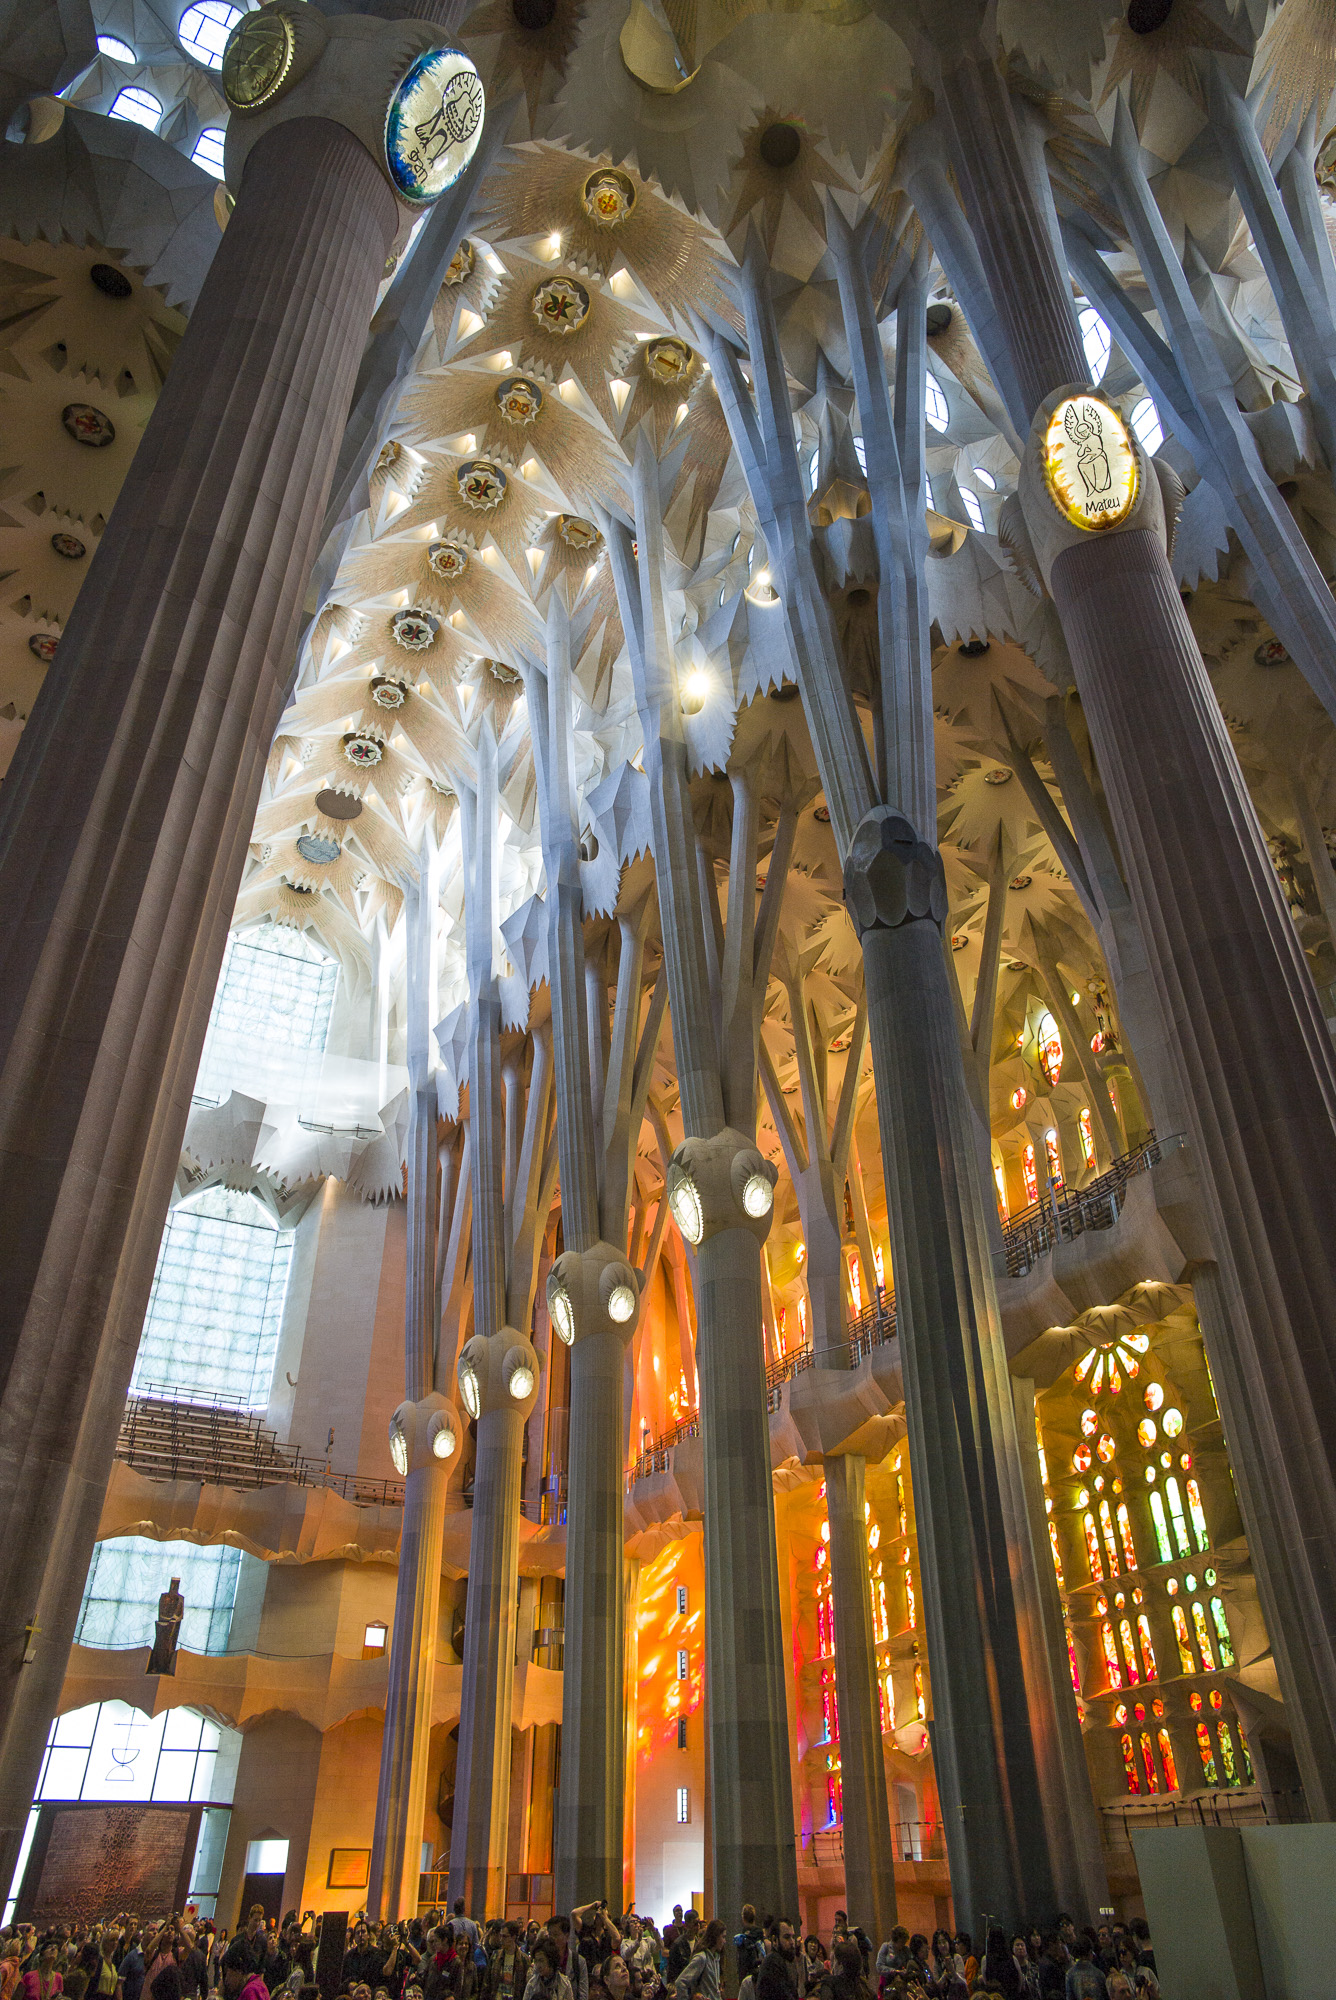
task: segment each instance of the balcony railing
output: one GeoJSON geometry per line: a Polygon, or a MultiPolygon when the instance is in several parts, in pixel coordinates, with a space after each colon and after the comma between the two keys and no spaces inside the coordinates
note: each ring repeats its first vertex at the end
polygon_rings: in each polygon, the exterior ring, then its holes
{"type": "Polygon", "coordinates": [[[403,1506],[404,1482],[332,1473],[325,1462],[306,1457],[296,1448],[279,1441],[275,1432],[238,1398],[219,1395],[208,1403],[193,1402],[160,1385],[146,1384],[126,1401],[115,1455],[148,1478],[226,1485],[246,1491],[279,1483],[328,1488],[357,1505],[403,1506]]]}

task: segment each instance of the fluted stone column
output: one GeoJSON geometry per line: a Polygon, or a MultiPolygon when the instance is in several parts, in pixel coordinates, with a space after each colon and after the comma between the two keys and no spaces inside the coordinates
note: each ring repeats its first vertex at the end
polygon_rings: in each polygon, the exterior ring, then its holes
{"type": "Polygon", "coordinates": [[[876,1940],[885,1941],[897,1920],[893,1846],[890,1828],[864,1508],[866,1460],[860,1453],[826,1456],[824,1466],[830,1535],[829,1552],[835,1631],[835,1657],[842,1791],[846,1906],[852,1922],[861,1923],[876,1940]]]}
{"type": "Polygon", "coordinates": [[[432,1395],[400,1405],[391,1424],[392,1452],[407,1469],[398,1579],[389,1651],[387,1695],[367,1906],[369,1914],[394,1921],[417,1913],[422,1830],[426,1808],[430,1734],[439,1618],[444,1520],[449,1480],[458,1463],[459,1418],[444,1396],[432,1395]]]}
{"type": "Polygon", "coordinates": [[[250,154],[234,211],[25,733],[0,803],[0,1202],[7,1220],[0,1252],[0,1571],[9,1618],[0,1651],[0,1873],[12,1866],[66,1662],[266,758],[286,693],[301,594],[322,530],[326,494],[369,316],[400,214],[383,170],[354,134],[328,117],[302,117],[266,132],[250,154]]]}
{"type": "Polygon", "coordinates": [[[463,1690],[449,1876],[449,1898],[463,1897],[468,1910],[491,1914],[504,1908],[511,1756],[511,1731],[517,1633],[518,1533],[524,1425],[537,1400],[538,1362],[532,1345],[514,1328],[502,1327],[492,1335],[474,1335],[463,1347],[458,1368],[461,1403],[477,1420],[476,1461],[463,1660],[463,1690]]]}
{"type": "Polygon", "coordinates": [[[622,1894],[624,1787],[623,1374],[626,1348],[639,1316],[639,1276],[621,1251],[600,1242],[583,1251],[565,1251],[554,1263],[547,1289],[550,1317],[558,1335],[570,1343],[570,1410],[561,1785],[556,1819],[555,1906],[560,1911],[605,1898],[615,1909],[622,1894]]]}

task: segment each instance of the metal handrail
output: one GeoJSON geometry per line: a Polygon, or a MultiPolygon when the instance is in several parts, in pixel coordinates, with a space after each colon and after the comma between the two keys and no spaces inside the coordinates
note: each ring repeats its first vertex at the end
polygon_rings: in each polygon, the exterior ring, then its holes
{"type": "Polygon", "coordinates": [[[403,1505],[403,1481],[369,1479],[357,1474],[334,1474],[326,1462],[305,1457],[296,1447],[283,1444],[256,1412],[242,1408],[240,1398],[220,1398],[217,1405],[199,1403],[146,1384],[147,1393],[127,1398],[115,1455],[150,1478],[180,1479],[252,1489],[281,1483],[331,1489],[356,1505],[403,1505]]]}

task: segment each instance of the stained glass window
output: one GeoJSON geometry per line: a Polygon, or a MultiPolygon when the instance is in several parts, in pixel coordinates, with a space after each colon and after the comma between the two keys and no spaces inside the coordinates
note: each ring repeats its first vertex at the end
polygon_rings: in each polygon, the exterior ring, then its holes
{"type": "Polygon", "coordinates": [[[1139,1738],[1142,1761],[1146,1777],[1148,1791],[1157,1794],[1160,1788],[1155,1763],[1153,1748],[1150,1735],[1143,1731],[1139,1738]]]}
{"type": "Polygon", "coordinates": [[[1203,1771],[1207,1785],[1216,1786],[1219,1781],[1210,1733],[1204,1721],[1196,1724],[1196,1737],[1203,1771]]]}
{"type": "Polygon", "coordinates": [[[1093,1515],[1087,1512],[1083,1518],[1083,1522],[1091,1581],[1105,1581],[1105,1576],[1096,1533],[1093,1515]]]}
{"type": "Polygon", "coordinates": [[[1158,1746],[1167,1789],[1173,1791],[1179,1789],[1178,1778],[1170,1733],[1165,1726],[1158,1731],[1158,1746]]]}
{"type": "Polygon", "coordinates": [[[924,1688],[922,1664],[915,1664],[913,1677],[915,1692],[917,1714],[920,1721],[926,1720],[926,1704],[924,1688]]]}
{"type": "Polygon", "coordinates": [[[1195,1674],[1198,1670],[1197,1662],[1191,1646],[1187,1622],[1183,1609],[1180,1605],[1173,1605],[1171,1614],[1182,1671],[1186,1674],[1195,1674]]]}
{"type": "Polygon", "coordinates": [[[1051,1518],[1048,1523],[1048,1529],[1057,1583],[1060,1589],[1065,1589],[1065,1580],[1059,1545],[1059,1541],[1056,1523],[1051,1518]]]}
{"type": "Polygon", "coordinates": [[[1101,1646],[1108,1674],[1109,1687],[1120,1691],[1124,1684],[1122,1671],[1111,1625],[1105,1620],[1100,1627],[1101,1646]]]}
{"type": "Polygon", "coordinates": [[[1198,1600],[1192,1603],[1192,1614],[1193,1624],[1204,1667],[1207,1672],[1214,1671],[1215,1663],[1213,1650],[1204,1607],[1198,1600]]]}
{"type": "Polygon", "coordinates": [[[1216,1596],[1210,1599],[1210,1611],[1218,1642],[1221,1665],[1228,1668],[1236,1665],[1236,1658],[1228,1625],[1224,1606],[1220,1597],[1216,1596]]]}
{"type": "Polygon", "coordinates": [[[1063,1062],[1063,1050],[1056,1022],[1051,1012],[1046,1011],[1040,1018],[1037,1034],[1039,1063],[1049,1085],[1054,1085],[1059,1081],[1063,1062]]]}
{"type": "Polygon", "coordinates": [[[1034,1147],[1031,1142],[1025,1146],[1022,1156],[1022,1171],[1026,1197],[1028,1205],[1034,1205],[1038,1199],[1038,1188],[1034,1147]]]}
{"type": "Polygon", "coordinates": [[[1141,1789],[1140,1779],[1136,1764],[1135,1751],[1130,1735],[1124,1734],[1121,1738],[1120,1743],[1126,1775],[1128,1792],[1139,1793],[1141,1789]]]}
{"type": "Polygon", "coordinates": [[[1137,1685],[1140,1679],[1135,1648],[1130,1623],[1126,1617],[1119,1622],[1119,1635],[1121,1640],[1123,1655],[1126,1665],[1129,1685],[1137,1685]]]}
{"type": "Polygon", "coordinates": [[[1157,1545],[1159,1559],[1162,1563],[1171,1561],[1173,1556],[1162,1499],[1159,1491],[1152,1491],[1149,1495],[1149,1504],[1157,1545]]]}
{"type": "Polygon", "coordinates": [[[1217,1723],[1217,1734],[1219,1743],[1221,1764],[1227,1783],[1234,1785],[1240,1782],[1235,1758],[1232,1734],[1228,1722],[1222,1719],[1217,1723]]]}
{"type": "Polygon", "coordinates": [[[1078,1122],[1085,1166],[1089,1170],[1093,1170],[1097,1163],[1093,1135],[1091,1115],[1089,1107],[1083,1107],[1079,1113],[1078,1122]]]}
{"type": "Polygon", "coordinates": [[[1099,1502],[1100,1527],[1104,1548],[1107,1555],[1110,1577],[1117,1577],[1119,1568],[1116,1543],[1113,1528],[1109,1502],[1106,1497],[1099,1502]]]}
{"type": "Polygon", "coordinates": [[[1158,1678],[1156,1659],[1152,1642],[1148,1617],[1143,1611],[1137,1618],[1137,1624],[1146,1679],[1151,1682],[1158,1678]]]}
{"type": "Polygon", "coordinates": [[[1191,1552],[1186,1520],[1177,1480],[1171,1476],[1165,1480],[1164,1488],[1179,1556],[1186,1556],[1191,1552]]]}
{"type": "Polygon", "coordinates": [[[1057,1130],[1051,1127],[1044,1135],[1048,1174],[1055,1188],[1063,1186],[1064,1180],[1057,1130]]]}
{"type": "Polygon", "coordinates": [[[293,1238],[253,1196],[217,1186],[179,1204],[169,1213],[134,1371],[133,1389],[162,1388],[188,1400],[212,1402],[223,1396],[257,1408],[267,1404],[286,1294],[293,1238]]]}
{"type": "Polygon", "coordinates": [[[1137,1569],[1137,1557],[1128,1508],[1125,1502],[1119,1502],[1116,1512],[1120,1539],[1126,1566],[1129,1571],[1137,1569]]]}
{"type": "Polygon", "coordinates": [[[1185,1481],[1187,1501],[1198,1552],[1205,1552],[1209,1550],[1210,1544],[1205,1515],[1198,1483],[1195,1478],[1189,1478],[1185,1481]]]}

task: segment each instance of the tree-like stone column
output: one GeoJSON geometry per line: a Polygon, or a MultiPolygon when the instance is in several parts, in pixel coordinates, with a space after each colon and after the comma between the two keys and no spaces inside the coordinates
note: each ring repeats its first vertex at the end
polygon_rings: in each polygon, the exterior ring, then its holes
{"type": "Polygon", "coordinates": [[[826,1504],[830,1530],[829,1554],[835,1627],[835,1657],[843,1815],[846,1900],[851,1919],[867,1926],[871,1935],[884,1941],[897,1919],[893,1847],[890,1827],[864,1507],[866,1460],[862,1454],[850,1453],[825,1457],[826,1504]]]}
{"type": "Polygon", "coordinates": [[[423,24],[323,24],[327,53],[253,122],[235,208],[7,779],[0,815],[0,1193],[8,1220],[0,1260],[0,1516],[5,1528],[0,1573],[11,1618],[0,1654],[0,1872],[12,1866],[67,1658],[266,758],[286,695],[304,582],[322,535],[327,494],[374,299],[401,216],[382,158],[383,102],[366,104],[442,36],[423,24]],[[358,33],[359,81],[327,88],[326,62],[358,33]]]}

